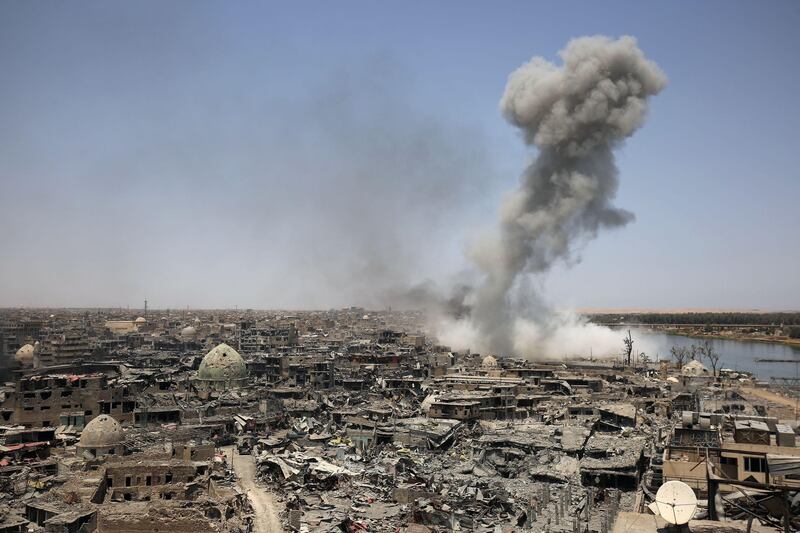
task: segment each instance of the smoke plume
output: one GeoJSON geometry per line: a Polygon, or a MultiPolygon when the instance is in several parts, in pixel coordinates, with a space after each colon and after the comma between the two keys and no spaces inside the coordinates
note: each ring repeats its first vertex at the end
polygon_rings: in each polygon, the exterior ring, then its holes
{"type": "Polygon", "coordinates": [[[499,233],[490,238],[485,238],[471,248],[471,256],[481,273],[481,281],[467,297],[472,311],[467,319],[448,323],[444,330],[457,331],[463,336],[469,330],[477,346],[502,354],[545,355],[545,351],[554,349],[554,340],[565,337],[564,331],[590,333],[577,318],[553,313],[530,283],[530,276],[546,274],[557,261],[573,262],[580,246],[604,229],[620,227],[634,219],[633,214],[612,204],[619,184],[613,151],[645,122],[648,98],[660,92],[666,84],[666,77],[656,64],[646,59],[633,37],[622,37],[615,40],[604,36],[574,38],[559,54],[564,63],[560,67],[537,56],[510,75],[500,105],[503,116],[521,131],[527,145],[539,149],[536,158],[524,172],[517,189],[508,194],[501,208],[499,233]]]}

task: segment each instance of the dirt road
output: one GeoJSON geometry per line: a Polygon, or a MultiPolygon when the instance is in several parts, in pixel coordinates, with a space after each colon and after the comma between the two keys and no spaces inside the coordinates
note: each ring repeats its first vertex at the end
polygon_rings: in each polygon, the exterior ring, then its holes
{"type": "Polygon", "coordinates": [[[794,418],[796,410],[799,404],[797,399],[781,395],[768,389],[748,387],[742,387],[740,391],[744,397],[752,397],[767,401],[781,407],[776,409],[778,416],[784,418],[794,418]]]}
{"type": "Polygon", "coordinates": [[[254,533],[283,533],[276,505],[270,493],[256,483],[255,474],[255,464],[251,455],[239,455],[233,445],[222,448],[225,454],[232,463],[241,489],[246,492],[254,510],[254,533]]]}

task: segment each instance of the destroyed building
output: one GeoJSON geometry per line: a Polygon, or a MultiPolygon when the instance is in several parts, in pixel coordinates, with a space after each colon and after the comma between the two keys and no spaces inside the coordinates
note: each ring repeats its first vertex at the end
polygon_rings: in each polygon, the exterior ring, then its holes
{"type": "Polygon", "coordinates": [[[236,350],[224,343],[221,343],[207,353],[200,363],[195,380],[196,387],[202,391],[214,391],[219,392],[243,386],[247,380],[247,368],[245,362],[236,350]]]}
{"type": "Polygon", "coordinates": [[[741,385],[758,386],[753,377],[727,374],[714,379],[694,365],[688,373],[668,364],[635,367],[605,360],[538,363],[498,356],[457,352],[435,343],[420,313],[349,310],[297,313],[239,311],[148,314],[145,323],[121,311],[45,316],[5,317],[22,351],[0,401],[0,486],[6,495],[2,527],[11,532],[37,527],[49,531],[254,531],[254,509],[239,484],[245,475],[274,502],[274,514],[286,532],[396,531],[432,533],[450,531],[585,531],[605,533],[646,517],[656,489],[666,481],[679,480],[694,488],[705,518],[755,516],[762,525],[780,523],[779,509],[797,510],[793,499],[800,481],[796,423],[770,411],[770,406],[747,398],[741,385]],[[53,331],[77,330],[81,327],[80,356],[32,361],[53,331]],[[27,319],[40,327],[21,328],[27,319]],[[773,503],[788,497],[788,508],[773,503]]]}
{"type": "Polygon", "coordinates": [[[79,440],[76,446],[77,453],[89,459],[101,459],[108,455],[123,455],[123,448],[124,432],[122,427],[119,422],[112,417],[107,415],[100,415],[89,422],[81,431],[79,440]]]}

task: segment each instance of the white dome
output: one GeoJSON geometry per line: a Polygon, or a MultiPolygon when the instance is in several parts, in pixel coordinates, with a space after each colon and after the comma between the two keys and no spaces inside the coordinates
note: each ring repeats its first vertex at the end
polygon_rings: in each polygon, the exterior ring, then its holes
{"type": "Polygon", "coordinates": [[[141,317],[136,318],[134,322],[137,324],[143,324],[147,322],[147,320],[143,317],[139,316],[141,317]]]}
{"type": "Polygon", "coordinates": [[[181,330],[181,336],[187,338],[194,338],[197,334],[197,333],[196,329],[192,326],[187,326],[181,330]]]}
{"type": "Polygon", "coordinates": [[[498,366],[498,363],[496,358],[490,355],[487,355],[482,361],[482,367],[487,368],[493,368],[498,366]]]}
{"type": "Polygon", "coordinates": [[[699,376],[710,373],[709,372],[708,368],[699,361],[693,360],[686,364],[682,367],[681,372],[684,375],[695,376],[699,376]]]}
{"type": "Polygon", "coordinates": [[[16,360],[21,363],[28,363],[32,362],[34,355],[34,348],[31,344],[27,344],[23,346],[16,352],[15,357],[16,360]]]}
{"type": "Polygon", "coordinates": [[[80,437],[79,446],[83,448],[110,448],[119,445],[122,441],[124,436],[124,432],[122,427],[118,421],[109,415],[100,415],[89,422],[83,430],[80,437]]]}

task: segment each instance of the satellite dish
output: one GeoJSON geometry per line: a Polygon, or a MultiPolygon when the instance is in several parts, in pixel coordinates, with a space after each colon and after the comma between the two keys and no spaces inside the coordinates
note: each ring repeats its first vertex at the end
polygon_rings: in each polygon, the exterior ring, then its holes
{"type": "Polygon", "coordinates": [[[659,488],[656,495],[655,504],[661,517],[670,524],[679,525],[687,524],[693,516],[697,507],[697,499],[695,494],[691,487],[684,483],[679,481],[668,481],[659,488]]]}

